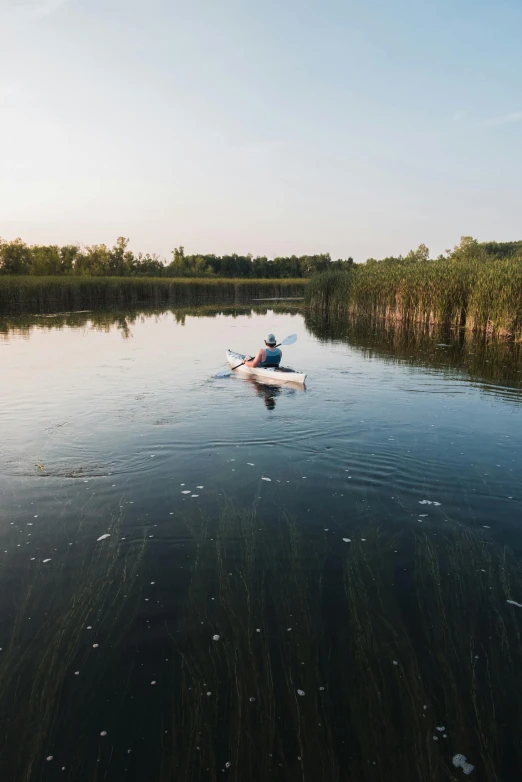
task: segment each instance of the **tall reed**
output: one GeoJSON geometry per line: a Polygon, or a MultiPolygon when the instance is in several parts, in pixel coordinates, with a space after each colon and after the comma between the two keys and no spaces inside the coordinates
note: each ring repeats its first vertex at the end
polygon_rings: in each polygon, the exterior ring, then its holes
{"type": "Polygon", "coordinates": [[[445,324],[517,338],[522,338],[522,260],[515,258],[467,260],[446,258],[428,262],[404,263],[378,263],[354,266],[349,271],[327,272],[312,278],[305,292],[306,305],[313,310],[334,314],[347,313],[408,323],[445,324]]]}

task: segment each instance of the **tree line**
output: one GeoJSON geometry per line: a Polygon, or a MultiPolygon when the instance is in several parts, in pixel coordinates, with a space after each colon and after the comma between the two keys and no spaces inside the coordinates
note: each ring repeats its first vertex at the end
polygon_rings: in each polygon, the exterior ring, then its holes
{"type": "Polygon", "coordinates": [[[416,250],[411,250],[406,256],[389,256],[379,260],[370,257],[365,263],[366,266],[381,265],[385,266],[406,265],[415,263],[449,260],[464,262],[477,262],[496,259],[500,260],[511,259],[522,260],[522,241],[500,242],[491,241],[482,243],[470,236],[462,236],[460,243],[434,259],[430,259],[430,252],[426,244],[420,244],[416,250]]]}
{"type": "Polygon", "coordinates": [[[136,277],[140,276],[165,277],[181,277],[266,278],[305,278],[329,268],[342,268],[353,263],[352,259],[332,261],[329,253],[311,255],[268,258],[263,256],[256,256],[200,254],[186,255],[183,246],[173,249],[170,263],[155,254],[134,253],[129,247],[129,239],[120,236],[112,248],[102,244],[83,247],[76,245],[28,245],[20,239],[8,242],[0,239],[0,274],[46,276],[51,275],[136,277]]]}
{"type": "MultiPolygon", "coordinates": [[[[129,239],[120,236],[112,248],[102,244],[83,247],[79,245],[28,245],[20,239],[8,242],[0,239],[0,274],[43,276],[50,275],[140,277],[248,278],[269,279],[307,278],[326,270],[350,270],[354,264],[352,258],[332,260],[329,253],[310,255],[276,257],[270,260],[266,256],[197,254],[186,255],[183,246],[173,249],[170,262],[154,254],[134,253],[129,247],[129,239]]],[[[430,251],[424,243],[404,256],[388,256],[379,260],[372,258],[366,259],[365,266],[381,265],[386,266],[406,265],[450,259],[457,260],[522,259],[522,241],[480,243],[472,237],[462,237],[460,244],[435,259],[430,259],[430,251]]]]}

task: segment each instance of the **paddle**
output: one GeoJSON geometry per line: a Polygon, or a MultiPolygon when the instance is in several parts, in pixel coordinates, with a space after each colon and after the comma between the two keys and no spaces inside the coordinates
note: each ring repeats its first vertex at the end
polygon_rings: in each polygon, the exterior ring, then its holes
{"type": "MultiPolygon", "coordinates": [[[[285,338],[282,342],[277,344],[275,347],[291,345],[297,341],[297,335],[293,334],[285,338]]],[[[246,359],[234,367],[233,367],[228,370],[222,370],[221,372],[217,373],[216,377],[224,377],[229,374],[236,369],[245,364],[246,359]]]]}

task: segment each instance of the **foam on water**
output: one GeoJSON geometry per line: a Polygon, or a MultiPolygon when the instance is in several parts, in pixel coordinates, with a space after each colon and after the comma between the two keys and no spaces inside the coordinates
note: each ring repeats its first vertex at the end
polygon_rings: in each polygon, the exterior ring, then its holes
{"type": "Polygon", "coordinates": [[[466,756],[460,754],[456,754],[452,759],[453,765],[457,768],[462,768],[462,770],[465,775],[469,775],[474,770],[474,766],[468,763],[466,756]]]}

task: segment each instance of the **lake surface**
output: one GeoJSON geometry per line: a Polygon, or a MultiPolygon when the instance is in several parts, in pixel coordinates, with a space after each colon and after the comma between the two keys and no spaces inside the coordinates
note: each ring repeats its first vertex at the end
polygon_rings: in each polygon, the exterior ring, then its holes
{"type": "Polygon", "coordinates": [[[305,316],[296,306],[116,311],[0,319],[0,720],[0,778],[16,781],[83,780],[358,780],[514,780],[522,778],[522,606],[522,534],[522,367],[520,346],[474,340],[459,332],[407,332],[364,323],[328,323],[305,316]],[[255,352],[267,332],[299,336],[295,345],[283,349],[285,364],[309,373],[305,389],[264,385],[236,375],[219,379],[226,349],[255,352]]]}

